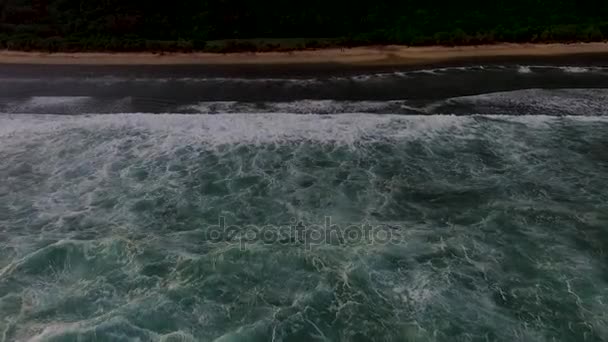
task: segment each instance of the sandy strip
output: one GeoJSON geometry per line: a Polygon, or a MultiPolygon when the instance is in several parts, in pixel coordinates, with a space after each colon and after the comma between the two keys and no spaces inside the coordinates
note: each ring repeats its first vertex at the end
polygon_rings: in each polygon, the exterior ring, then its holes
{"type": "Polygon", "coordinates": [[[429,47],[412,47],[400,46],[360,47],[348,49],[328,49],[285,52],[243,53],[217,54],[213,53],[167,53],[163,54],[143,53],[51,53],[8,51],[0,51],[0,64],[70,64],[93,65],[171,65],[184,64],[217,65],[272,64],[307,64],[334,63],[350,65],[410,65],[441,62],[461,58],[525,56],[535,57],[550,56],[562,56],[580,54],[608,54],[608,43],[550,44],[503,44],[476,46],[450,47],[433,46],[429,47]]]}

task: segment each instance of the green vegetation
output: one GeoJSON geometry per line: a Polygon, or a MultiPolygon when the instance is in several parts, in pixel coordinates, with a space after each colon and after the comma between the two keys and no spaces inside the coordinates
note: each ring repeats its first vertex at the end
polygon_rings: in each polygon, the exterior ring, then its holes
{"type": "Polygon", "coordinates": [[[285,50],[331,46],[346,46],[370,44],[445,45],[481,44],[499,42],[554,42],[599,41],[608,38],[608,0],[464,0],[453,2],[430,0],[387,0],[383,1],[343,0],[326,1],[242,0],[185,0],[170,2],[149,0],[0,0],[0,48],[24,50],[73,51],[185,51],[200,50],[221,52],[236,51],[285,50]],[[293,39],[293,37],[325,37],[314,39],[293,39]]]}

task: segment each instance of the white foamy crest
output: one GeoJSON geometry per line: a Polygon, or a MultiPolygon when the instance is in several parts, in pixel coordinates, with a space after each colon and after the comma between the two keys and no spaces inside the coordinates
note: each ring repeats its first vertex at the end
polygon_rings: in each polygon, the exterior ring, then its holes
{"type": "MultiPolygon", "coordinates": [[[[269,108],[274,112],[299,113],[309,114],[322,113],[330,113],[341,112],[342,107],[348,106],[348,103],[342,103],[331,100],[304,100],[302,101],[286,102],[269,104],[269,108]]],[[[357,108],[363,112],[375,107],[370,103],[361,103],[357,108]]],[[[381,103],[376,105],[382,105],[381,103]]],[[[352,107],[357,107],[356,105],[352,107]]]]}
{"type": "Polygon", "coordinates": [[[53,109],[70,107],[77,108],[84,105],[92,99],[91,97],[83,96],[35,96],[22,101],[23,100],[10,102],[6,105],[6,109],[10,112],[26,112],[44,110],[48,109],[52,111],[53,109]]]}
{"type": "Polygon", "coordinates": [[[63,97],[59,96],[35,96],[30,99],[27,103],[28,105],[35,106],[63,105],[68,104],[79,103],[90,99],[90,97],[82,96],[67,96],[63,97]]]}
{"type": "Polygon", "coordinates": [[[532,72],[531,68],[528,66],[519,66],[518,69],[518,73],[527,74],[532,72]]]}
{"type": "Polygon", "coordinates": [[[577,73],[598,72],[603,72],[608,70],[608,67],[596,66],[583,66],[585,67],[577,66],[563,66],[541,65],[521,65],[516,68],[518,68],[518,72],[522,73],[526,73],[533,72],[531,68],[546,70],[560,70],[567,73],[577,73]]]}
{"type": "Polygon", "coordinates": [[[325,100],[312,100],[308,99],[288,102],[265,102],[261,103],[226,101],[215,101],[203,102],[193,105],[189,105],[182,108],[184,110],[204,114],[227,113],[283,113],[306,114],[325,114],[348,113],[394,113],[397,111],[419,112],[416,108],[409,106],[406,101],[402,100],[386,101],[347,101],[325,100]]]}
{"type": "Polygon", "coordinates": [[[84,129],[94,131],[109,129],[116,134],[125,130],[136,130],[147,131],[171,141],[194,140],[212,145],[234,144],[241,143],[252,144],[271,143],[285,141],[300,141],[331,142],[346,144],[390,139],[417,138],[450,128],[459,128],[473,118],[437,115],[427,116],[375,115],[366,114],[314,115],[290,114],[219,114],[215,115],[145,114],[116,114],[81,116],[37,116],[36,115],[0,115],[0,137],[7,136],[25,138],[29,135],[39,136],[44,133],[54,134],[71,129],[84,129]]]}
{"type": "MultiPolygon", "coordinates": [[[[579,115],[589,115],[593,116],[602,115],[608,115],[608,108],[605,104],[608,99],[608,90],[604,89],[558,89],[554,90],[540,89],[524,89],[512,91],[499,92],[468,96],[457,97],[446,100],[445,104],[465,104],[469,106],[479,107],[491,110],[488,112],[481,112],[485,114],[495,114],[505,112],[508,114],[530,114],[579,115]]],[[[432,109],[444,104],[443,101],[428,107],[432,109]]]]}
{"type": "Polygon", "coordinates": [[[589,72],[589,69],[584,67],[560,67],[560,69],[567,73],[584,73],[589,72]]]}

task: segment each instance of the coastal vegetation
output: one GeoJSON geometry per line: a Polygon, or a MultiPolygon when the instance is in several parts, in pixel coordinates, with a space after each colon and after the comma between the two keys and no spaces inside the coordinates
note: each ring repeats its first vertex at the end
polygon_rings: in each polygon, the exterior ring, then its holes
{"type": "Polygon", "coordinates": [[[391,0],[379,1],[345,0],[322,1],[236,0],[185,0],[168,3],[162,0],[0,0],[0,48],[16,50],[71,51],[206,51],[215,52],[289,50],[310,48],[380,44],[431,45],[471,45],[504,42],[583,42],[608,40],[608,0],[500,0],[494,1],[464,0],[453,2],[430,0],[391,0]]]}

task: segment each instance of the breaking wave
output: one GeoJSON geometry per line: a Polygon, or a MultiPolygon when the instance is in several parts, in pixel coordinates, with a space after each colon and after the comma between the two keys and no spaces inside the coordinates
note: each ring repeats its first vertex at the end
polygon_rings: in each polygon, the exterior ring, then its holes
{"type": "MultiPolygon", "coordinates": [[[[594,114],[552,115],[444,115],[247,113],[187,115],[179,114],[30,115],[2,114],[0,122],[0,227],[0,341],[63,341],[86,340],[142,341],[439,340],[603,340],[608,338],[608,294],[604,263],[608,201],[608,117],[594,115],[598,109],[590,105],[575,107],[594,114]],[[295,220],[320,226],[328,216],[336,225],[349,226],[365,222],[389,227],[404,238],[398,243],[379,243],[362,239],[306,244],[295,239],[285,243],[267,243],[262,239],[243,244],[236,240],[213,240],[211,233],[221,217],[238,230],[254,224],[260,234],[272,234],[271,225],[288,225],[295,220]]],[[[468,102],[529,101],[548,95],[537,89],[530,96],[498,94],[450,100],[468,102]]],[[[604,93],[565,91],[565,96],[604,100],[604,93]]],[[[297,112],[302,103],[275,106],[276,110],[297,112]]],[[[306,103],[311,108],[328,108],[335,103],[306,103]]],[[[51,106],[90,100],[46,101],[51,106]]],[[[565,106],[558,102],[545,108],[565,106]]]]}
{"type": "Polygon", "coordinates": [[[288,101],[197,101],[193,103],[183,103],[158,100],[151,98],[126,97],[120,98],[40,96],[8,99],[0,104],[0,112],[18,114],[68,114],[144,112],[151,113],[220,114],[230,113],[235,114],[285,113],[296,114],[338,114],[361,113],[418,115],[429,114],[445,114],[468,115],[472,113],[514,115],[589,115],[594,116],[608,114],[608,89],[527,89],[454,97],[438,100],[402,99],[382,101],[315,100],[311,99],[288,101]]]}

